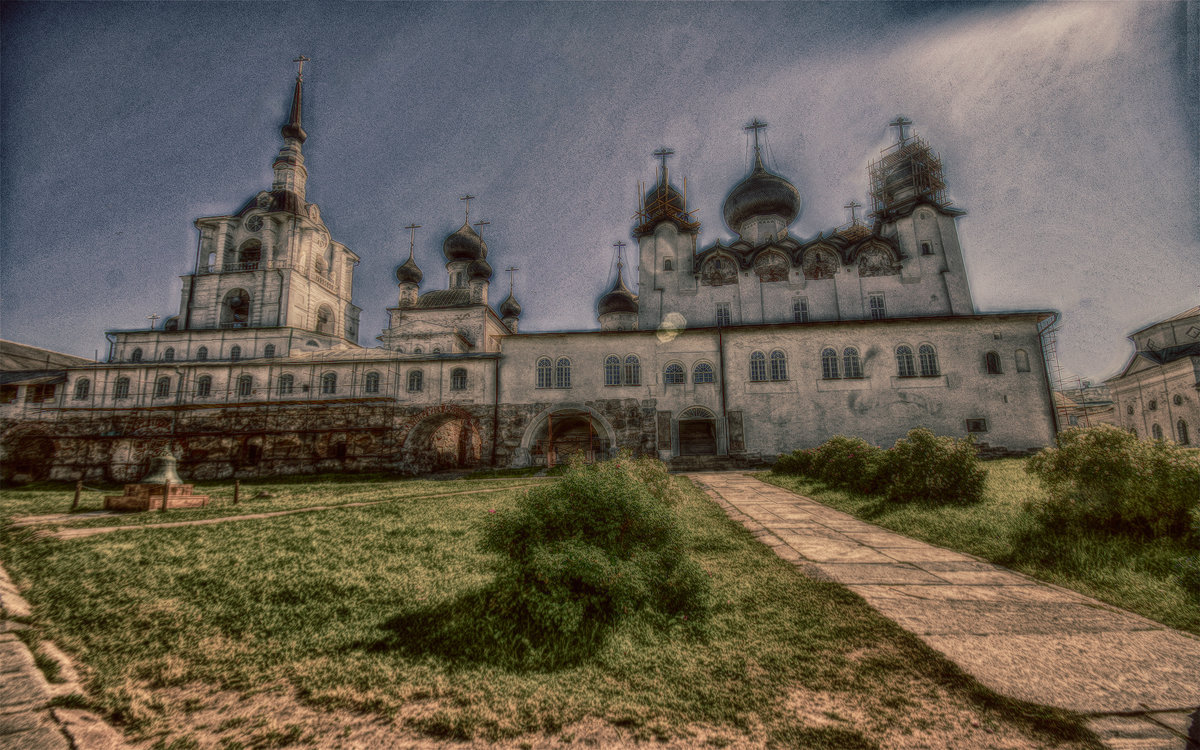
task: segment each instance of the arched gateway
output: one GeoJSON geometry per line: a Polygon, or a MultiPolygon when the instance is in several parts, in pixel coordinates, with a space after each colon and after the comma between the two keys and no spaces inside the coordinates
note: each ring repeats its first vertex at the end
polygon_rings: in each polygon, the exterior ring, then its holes
{"type": "Polygon", "coordinates": [[[613,457],[616,449],[616,434],[609,422],[600,414],[586,405],[578,404],[564,404],[547,409],[532,419],[522,438],[520,447],[514,457],[513,466],[538,465],[551,467],[576,457],[589,462],[613,457]]]}

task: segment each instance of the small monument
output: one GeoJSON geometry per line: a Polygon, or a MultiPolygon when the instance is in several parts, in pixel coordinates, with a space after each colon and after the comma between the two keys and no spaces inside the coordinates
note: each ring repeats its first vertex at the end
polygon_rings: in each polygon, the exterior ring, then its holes
{"type": "Polygon", "coordinates": [[[164,447],[160,453],[152,458],[150,472],[138,483],[125,485],[123,496],[105,496],[104,508],[108,510],[129,511],[141,511],[159,509],[205,507],[209,499],[208,495],[198,495],[193,493],[193,485],[183,483],[176,470],[177,460],[168,447],[164,447]]]}

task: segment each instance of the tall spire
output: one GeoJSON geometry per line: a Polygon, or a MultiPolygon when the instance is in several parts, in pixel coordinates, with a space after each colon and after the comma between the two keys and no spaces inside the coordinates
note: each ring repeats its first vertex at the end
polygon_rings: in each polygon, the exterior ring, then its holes
{"type": "Polygon", "coordinates": [[[284,142],[273,162],[274,178],[271,191],[288,191],[295,194],[301,208],[305,199],[307,172],[301,147],[307,136],[301,125],[303,64],[310,59],[302,55],[294,60],[300,66],[295,82],[291,107],[288,122],[280,129],[284,142]]]}
{"type": "Polygon", "coordinates": [[[301,125],[302,103],[302,71],[304,62],[310,61],[307,57],[301,55],[293,61],[299,63],[299,68],[295,83],[290,113],[288,122],[281,129],[281,134],[286,139],[290,138],[302,143],[306,140],[307,136],[301,125]]]}

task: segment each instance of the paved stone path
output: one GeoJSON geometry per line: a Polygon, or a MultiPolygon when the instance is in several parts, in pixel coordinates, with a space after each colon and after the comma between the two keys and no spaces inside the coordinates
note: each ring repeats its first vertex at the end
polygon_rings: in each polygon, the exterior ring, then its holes
{"type": "Polygon", "coordinates": [[[739,473],[696,473],[687,475],[778,555],[811,573],[844,584],[884,615],[913,633],[996,693],[1087,714],[1092,728],[1110,748],[1181,750],[1186,746],[1200,750],[1200,639],[1071,591],[1042,582],[972,556],[917,541],[863,521],[799,495],[739,473]]]}

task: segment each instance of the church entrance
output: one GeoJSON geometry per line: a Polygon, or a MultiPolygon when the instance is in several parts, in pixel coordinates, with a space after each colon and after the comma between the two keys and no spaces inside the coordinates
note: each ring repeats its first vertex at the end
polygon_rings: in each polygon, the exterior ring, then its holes
{"type": "Polygon", "coordinates": [[[601,437],[603,431],[595,424],[594,419],[588,412],[575,410],[561,410],[548,415],[543,425],[539,428],[530,451],[532,464],[550,467],[575,459],[592,462],[608,456],[608,440],[601,437]]]}
{"type": "Polygon", "coordinates": [[[716,419],[714,414],[708,410],[701,407],[694,407],[684,411],[680,416],[678,423],[679,445],[679,452],[680,456],[699,455],[716,455],[717,451],[716,419]]]}

